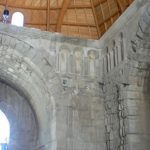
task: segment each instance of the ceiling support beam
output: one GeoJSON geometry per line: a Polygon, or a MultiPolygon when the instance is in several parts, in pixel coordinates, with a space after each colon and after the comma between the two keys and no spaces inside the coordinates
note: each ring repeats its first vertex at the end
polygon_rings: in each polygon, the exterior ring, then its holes
{"type": "Polygon", "coordinates": [[[60,11],[57,23],[56,28],[56,32],[61,32],[61,27],[65,13],[66,12],[68,7],[70,3],[70,0],[64,0],[62,6],[62,7],[60,11]]]}
{"type": "Polygon", "coordinates": [[[99,27],[97,18],[94,5],[93,0],[91,0],[91,4],[93,13],[96,26],[98,35],[99,38],[101,35],[99,27]]]}
{"type": "MultiPolygon", "coordinates": [[[[39,10],[44,10],[45,11],[46,10],[47,12],[47,7],[49,6],[45,5],[47,6],[30,6],[18,5],[18,6],[14,4],[9,4],[9,8],[13,8],[24,9],[39,10]]],[[[74,5],[76,6],[71,6],[67,8],[70,9],[76,9],[74,8],[78,9],[82,9],[87,8],[88,9],[89,8],[90,10],[91,6],[92,5],[74,5]]],[[[58,6],[54,7],[56,6],[52,6],[51,5],[50,10],[58,10],[62,8],[58,6]]],[[[0,5],[5,6],[6,6],[6,3],[2,2],[0,2],[0,5]]]]}
{"type": "Polygon", "coordinates": [[[46,26],[47,31],[49,31],[50,23],[50,0],[47,0],[47,28],[46,26]]]}
{"type": "Polygon", "coordinates": [[[120,14],[120,15],[124,12],[127,7],[124,6],[120,1],[121,0],[115,0],[117,4],[120,14]]]}

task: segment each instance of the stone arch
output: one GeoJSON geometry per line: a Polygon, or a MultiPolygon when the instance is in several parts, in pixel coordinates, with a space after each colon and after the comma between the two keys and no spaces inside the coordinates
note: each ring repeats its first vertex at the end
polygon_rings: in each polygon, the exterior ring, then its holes
{"type": "Polygon", "coordinates": [[[19,40],[16,38],[6,34],[0,33],[0,67],[0,78],[4,81],[10,83],[12,87],[22,92],[27,96],[29,101],[33,108],[37,117],[38,124],[39,128],[39,134],[37,148],[41,148],[48,149],[56,147],[56,125],[55,127],[56,121],[56,103],[58,103],[61,96],[62,87],[61,87],[59,78],[55,72],[50,62],[47,52],[40,49],[35,49],[30,45],[23,41],[19,40]],[[41,106],[41,101],[43,102],[41,106]]]}
{"type": "Polygon", "coordinates": [[[2,81],[0,83],[0,108],[4,113],[7,117],[9,121],[10,125],[10,137],[8,145],[8,149],[12,149],[18,150],[23,149],[21,150],[33,149],[36,147],[38,138],[38,124],[36,115],[33,110],[31,105],[28,102],[27,98],[23,95],[17,91],[13,88],[12,88],[7,84],[2,81]]]}

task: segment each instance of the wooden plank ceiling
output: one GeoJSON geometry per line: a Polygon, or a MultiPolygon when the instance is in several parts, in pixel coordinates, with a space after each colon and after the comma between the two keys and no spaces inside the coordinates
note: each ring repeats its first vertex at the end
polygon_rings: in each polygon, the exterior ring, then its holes
{"type": "Polygon", "coordinates": [[[132,2],[134,0],[0,0],[0,10],[1,16],[6,5],[7,8],[10,12],[9,23],[11,22],[11,18],[13,13],[17,11],[21,12],[24,14],[25,20],[24,25],[28,27],[41,28],[39,29],[46,30],[52,32],[59,32],[66,35],[79,37],[83,38],[94,39],[99,39],[108,29],[115,21],[125,10],[132,2]]]}

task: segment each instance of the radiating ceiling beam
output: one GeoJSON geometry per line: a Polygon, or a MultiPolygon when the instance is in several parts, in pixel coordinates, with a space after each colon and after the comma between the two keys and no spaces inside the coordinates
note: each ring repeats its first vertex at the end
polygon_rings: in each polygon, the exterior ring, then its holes
{"type": "Polygon", "coordinates": [[[115,0],[116,3],[120,14],[122,14],[123,10],[124,12],[122,5],[119,0],[115,0]]]}
{"type": "MultiPolygon", "coordinates": [[[[25,9],[38,10],[45,10],[43,11],[47,10],[47,7],[49,6],[32,6],[18,5],[18,6],[15,4],[9,4],[8,7],[21,9],[25,9]]],[[[74,8],[78,9],[91,8],[91,5],[77,5],[73,6],[69,6],[68,9],[76,9],[74,8]]],[[[59,6],[52,6],[51,5],[50,10],[58,10],[62,8],[59,6]]],[[[0,1],[0,5],[5,6],[6,6],[6,3],[0,1]]]]}
{"type": "Polygon", "coordinates": [[[62,7],[59,14],[57,23],[56,28],[56,32],[61,32],[61,26],[64,18],[65,12],[66,12],[68,7],[70,3],[70,0],[64,0],[62,6],[62,7]]]}
{"type": "Polygon", "coordinates": [[[91,0],[91,4],[93,13],[96,26],[97,29],[98,37],[100,37],[100,31],[98,23],[97,16],[96,14],[94,5],[93,0],[91,0]]]}
{"type": "Polygon", "coordinates": [[[50,0],[47,0],[47,28],[46,26],[47,31],[49,31],[50,23],[50,0]]]}

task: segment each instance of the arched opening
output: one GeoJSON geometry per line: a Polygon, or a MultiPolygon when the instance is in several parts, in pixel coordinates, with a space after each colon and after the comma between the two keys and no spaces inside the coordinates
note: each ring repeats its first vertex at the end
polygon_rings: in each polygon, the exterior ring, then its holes
{"type": "Polygon", "coordinates": [[[7,146],[9,142],[10,130],[10,125],[8,120],[4,113],[0,110],[0,150],[7,150],[7,146]]]}
{"type": "MultiPolygon", "coordinates": [[[[6,119],[5,120],[8,118],[9,122],[7,121],[10,125],[9,124],[10,130],[10,135],[7,141],[7,144],[5,141],[5,145],[9,147],[5,149],[3,148],[2,148],[4,141],[0,142],[1,147],[0,150],[29,150],[34,149],[37,147],[38,141],[38,133],[39,131],[37,118],[33,108],[32,107],[29,102],[27,97],[18,89],[17,91],[16,87],[11,86],[13,85],[9,85],[3,81],[0,81],[0,109],[2,113],[3,111],[3,117],[4,115],[6,119]]],[[[4,131],[5,124],[2,121],[1,117],[0,116],[0,136],[1,134],[1,130],[4,131]],[[2,123],[3,126],[1,126],[2,123]]]]}
{"type": "Polygon", "coordinates": [[[14,25],[19,26],[23,26],[24,22],[24,15],[20,12],[16,12],[12,15],[12,19],[11,24],[14,25]]]}

